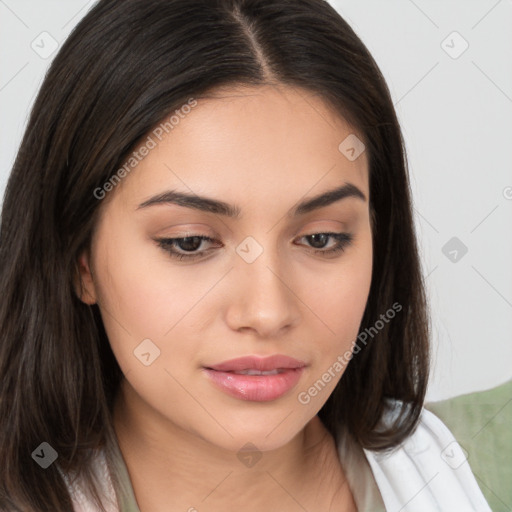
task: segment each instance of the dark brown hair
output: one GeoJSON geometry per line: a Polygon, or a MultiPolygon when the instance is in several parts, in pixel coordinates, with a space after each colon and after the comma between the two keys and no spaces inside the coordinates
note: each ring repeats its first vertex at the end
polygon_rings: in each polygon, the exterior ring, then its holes
{"type": "Polygon", "coordinates": [[[192,97],[198,99],[221,86],[283,84],[317,94],[361,134],[369,158],[370,204],[373,220],[373,272],[370,293],[360,330],[368,329],[396,302],[404,309],[375,334],[354,358],[319,415],[335,438],[342,424],[364,448],[379,450],[395,446],[415,429],[423,402],[427,384],[429,319],[414,227],[406,157],[401,132],[387,85],[372,56],[351,28],[327,2],[320,0],[100,0],[74,29],[53,61],[37,97],[6,188],[1,219],[0,268],[0,449],[0,508],[19,511],[71,511],[70,497],[60,471],[76,471],[91,485],[91,456],[93,449],[104,446],[108,458],[115,434],[111,420],[112,405],[122,373],[111,350],[97,306],[81,303],[75,291],[78,255],[89,246],[102,203],[93,194],[120,168],[129,154],[157,123],[192,97]],[[45,440],[58,452],[58,460],[45,471],[31,459],[31,452],[45,440]],[[405,405],[395,421],[385,429],[377,427],[389,398],[405,405]]]}

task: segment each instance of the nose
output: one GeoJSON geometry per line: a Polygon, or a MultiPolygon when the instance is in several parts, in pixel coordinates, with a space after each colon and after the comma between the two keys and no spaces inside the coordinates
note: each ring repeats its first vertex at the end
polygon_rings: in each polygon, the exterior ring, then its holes
{"type": "Polygon", "coordinates": [[[260,256],[253,263],[248,263],[236,255],[235,267],[231,273],[229,296],[229,301],[226,314],[226,321],[231,329],[241,332],[251,332],[261,338],[276,338],[299,323],[300,319],[300,301],[294,287],[293,277],[289,266],[285,271],[286,262],[280,261],[275,251],[265,248],[260,256]]]}

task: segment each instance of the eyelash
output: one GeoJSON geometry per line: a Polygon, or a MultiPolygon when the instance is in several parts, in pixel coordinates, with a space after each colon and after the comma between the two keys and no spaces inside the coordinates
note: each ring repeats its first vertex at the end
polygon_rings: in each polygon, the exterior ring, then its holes
{"type": "MultiPolygon", "coordinates": [[[[165,238],[156,239],[158,246],[165,250],[173,258],[180,260],[186,260],[190,261],[202,257],[207,251],[198,252],[189,254],[177,252],[174,248],[177,241],[181,241],[188,238],[199,238],[201,241],[216,242],[216,240],[206,236],[198,235],[189,235],[185,237],[165,238]]],[[[333,232],[321,232],[317,233],[313,233],[308,235],[304,235],[299,238],[306,238],[319,235],[325,235],[336,240],[336,245],[328,250],[321,249],[315,249],[311,252],[327,257],[338,253],[342,253],[352,242],[354,238],[352,234],[343,232],[339,233],[333,232]]]]}

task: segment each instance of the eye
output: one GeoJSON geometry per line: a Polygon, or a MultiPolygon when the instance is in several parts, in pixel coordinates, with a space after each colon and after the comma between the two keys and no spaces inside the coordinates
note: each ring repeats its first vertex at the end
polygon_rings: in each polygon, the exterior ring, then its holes
{"type": "Polygon", "coordinates": [[[202,246],[203,242],[207,242],[211,243],[217,241],[209,237],[200,235],[191,235],[191,236],[175,238],[167,238],[157,239],[159,245],[174,258],[181,260],[185,259],[190,260],[203,256],[208,251],[204,250],[199,252],[196,251],[202,246]],[[177,246],[179,250],[176,249],[177,246]]]}
{"type": "MultiPolygon", "coordinates": [[[[205,242],[212,244],[222,245],[218,241],[210,237],[199,235],[192,235],[184,237],[166,238],[156,239],[158,246],[164,249],[173,258],[180,260],[193,260],[202,257],[211,251],[207,249],[199,250],[205,242]]],[[[298,239],[307,239],[310,246],[314,249],[313,252],[327,257],[341,252],[349,246],[353,240],[353,235],[348,233],[326,232],[328,233],[316,233],[302,236],[298,239]],[[334,244],[330,247],[326,249],[330,240],[334,240],[334,244]]]]}
{"type": "Polygon", "coordinates": [[[326,257],[344,251],[353,241],[353,235],[349,233],[325,232],[327,233],[316,233],[302,236],[298,239],[307,239],[310,246],[316,250],[312,251],[317,254],[325,255],[326,257]],[[328,249],[324,248],[327,246],[330,239],[334,240],[334,244],[328,249]]]}

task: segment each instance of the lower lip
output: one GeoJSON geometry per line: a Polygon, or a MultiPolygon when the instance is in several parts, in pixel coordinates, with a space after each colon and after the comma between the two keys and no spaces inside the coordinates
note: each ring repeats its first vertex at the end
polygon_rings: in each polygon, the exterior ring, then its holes
{"type": "Polygon", "coordinates": [[[303,368],[286,369],[281,373],[273,375],[244,375],[204,368],[204,370],[208,377],[224,392],[236,398],[249,401],[261,402],[274,400],[282,396],[292,389],[298,382],[303,372],[303,368]]]}

